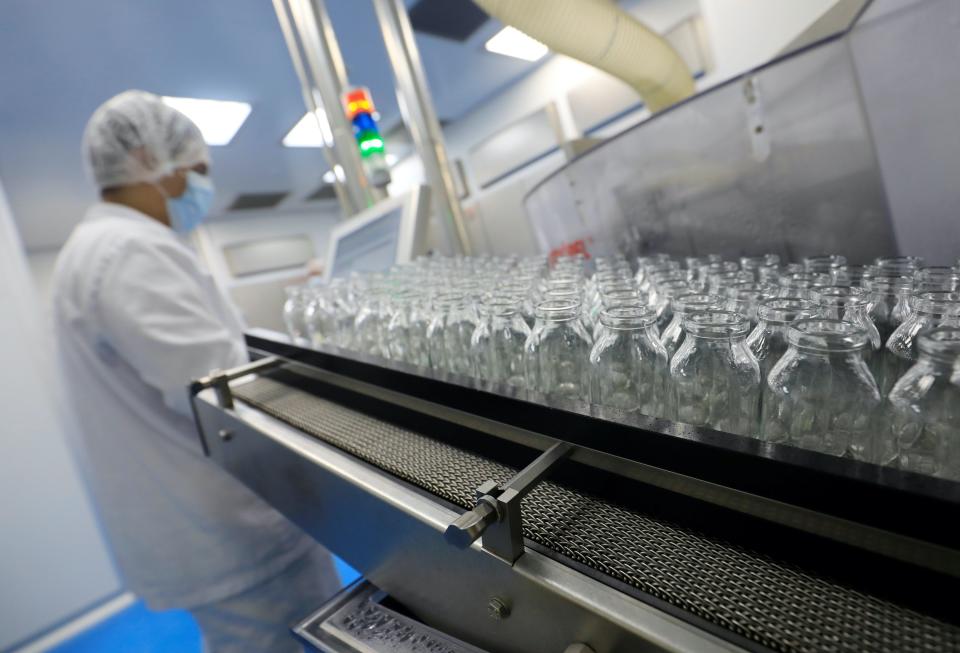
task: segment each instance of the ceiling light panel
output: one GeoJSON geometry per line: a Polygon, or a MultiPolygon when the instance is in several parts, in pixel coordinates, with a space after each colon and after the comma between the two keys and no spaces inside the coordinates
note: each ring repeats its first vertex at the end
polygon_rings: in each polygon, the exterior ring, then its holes
{"type": "Polygon", "coordinates": [[[191,119],[198,127],[206,143],[212,146],[225,146],[231,141],[251,112],[251,105],[243,102],[163,96],[163,100],[165,104],[181,112],[191,119]]]}
{"type": "Polygon", "coordinates": [[[310,147],[315,148],[324,147],[325,141],[319,122],[319,115],[316,116],[310,113],[306,113],[283,138],[282,144],[287,147],[310,147]]]}
{"type": "Polygon", "coordinates": [[[548,48],[543,44],[511,26],[506,26],[486,42],[485,49],[491,52],[532,62],[540,59],[548,53],[548,48]]]}

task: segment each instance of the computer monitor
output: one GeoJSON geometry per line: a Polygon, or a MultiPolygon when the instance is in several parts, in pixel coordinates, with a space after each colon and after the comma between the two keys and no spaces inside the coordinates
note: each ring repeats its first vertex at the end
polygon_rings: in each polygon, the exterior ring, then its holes
{"type": "Polygon", "coordinates": [[[353,272],[377,272],[386,271],[395,264],[409,262],[419,255],[425,253],[426,225],[429,212],[429,190],[428,186],[420,185],[408,193],[384,200],[355,216],[337,225],[332,231],[327,257],[326,280],[346,276],[353,272]]]}

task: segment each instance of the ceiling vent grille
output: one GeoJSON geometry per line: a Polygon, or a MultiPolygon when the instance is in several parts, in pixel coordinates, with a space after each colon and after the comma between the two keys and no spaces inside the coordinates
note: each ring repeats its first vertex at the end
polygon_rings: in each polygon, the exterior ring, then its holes
{"type": "Polygon", "coordinates": [[[409,10],[410,21],[414,29],[420,32],[460,42],[465,41],[477,31],[488,19],[488,15],[470,0],[421,0],[409,10]]]}
{"type": "Polygon", "coordinates": [[[231,211],[273,208],[279,204],[289,194],[286,192],[263,192],[261,193],[244,193],[237,196],[227,210],[231,211]]]}

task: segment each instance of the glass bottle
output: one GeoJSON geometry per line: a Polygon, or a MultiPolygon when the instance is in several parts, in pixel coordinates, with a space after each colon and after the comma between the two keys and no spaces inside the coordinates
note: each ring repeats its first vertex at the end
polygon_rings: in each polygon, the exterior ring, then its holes
{"type": "Polygon", "coordinates": [[[635,290],[628,290],[624,289],[607,292],[601,294],[599,305],[595,314],[594,327],[591,333],[594,343],[600,336],[604,328],[603,324],[599,318],[601,312],[606,309],[618,306],[631,306],[636,307],[641,306],[646,307],[648,304],[648,298],[640,294],[635,290]]]}
{"type": "Polygon", "coordinates": [[[637,258],[638,266],[638,270],[635,278],[638,285],[644,292],[649,292],[645,285],[648,276],[658,271],[671,270],[675,270],[679,269],[679,263],[671,260],[668,254],[655,254],[647,256],[637,258]]]}
{"type": "Polygon", "coordinates": [[[708,278],[708,282],[706,292],[716,295],[723,295],[726,289],[737,283],[753,281],[753,275],[749,272],[733,270],[735,271],[728,271],[711,273],[708,278]]]}
{"type": "Polygon", "coordinates": [[[917,359],[916,340],[920,334],[940,326],[960,326],[960,293],[937,291],[920,293],[912,296],[910,303],[912,309],[910,313],[891,335],[887,341],[882,364],[882,377],[889,386],[907,372],[917,359]]]}
{"type": "Polygon", "coordinates": [[[875,259],[874,263],[877,268],[885,273],[892,274],[904,274],[911,275],[917,269],[923,266],[923,258],[912,256],[894,256],[892,257],[879,257],[875,259]]]}
{"type": "Polygon", "coordinates": [[[869,351],[865,353],[868,361],[877,358],[872,355],[881,349],[883,342],[877,328],[869,316],[869,296],[865,289],[854,287],[833,286],[819,289],[818,293],[820,298],[818,303],[822,317],[851,322],[861,327],[868,335],[870,347],[869,351]]]}
{"type": "Polygon", "coordinates": [[[525,387],[524,350],[526,342],[530,335],[530,330],[523,318],[516,301],[504,300],[495,300],[488,306],[489,328],[486,345],[485,370],[481,376],[487,380],[516,387],[525,387]]]}
{"type": "Polygon", "coordinates": [[[832,271],[833,281],[833,285],[844,287],[864,287],[864,281],[872,276],[877,272],[877,268],[872,266],[856,265],[843,265],[836,268],[832,271]]]}
{"type": "Polygon", "coordinates": [[[766,254],[759,256],[744,256],[740,257],[740,268],[744,271],[750,272],[754,276],[754,281],[760,282],[767,281],[764,277],[768,277],[770,269],[775,269],[779,266],[780,258],[777,254],[766,254]]]}
{"type": "Polygon", "coordinates": [[[713,311],[722,309],[722,299],[718,296],[700,293],[693,293],[687,292],[676,296],[672,302],[672,318],[670,322],[662,332],[659,340],[670,360],[682,344],[686,335],[684,321],[688,315],[698,311],[713,311]]]}
{"type": "Polygon", "coordinates": [[[657,316],[657,323],[658,329],[665,328],[667,324],[671,321],[673,314],[672,303],[673,298],[679,295],[690,291],[689,286],[685,280],[677,279],[673,279],[660,283],[656,286],[655,294],[651,294],[648,298],[648,306],[654,311],[657,316]]]}
{"type": "Polygon", "coordinates": [[[821,273],[831,275],[834,269],[847,264],[847,260],[845,256],[834,254],[827,254],[825,255],[819,255],[804,257],[803,264],[805,271],[809,273],[821,273]]]}
{"type": "Polygon", "coordinates": [[[909,300],[912,289],[912,282],[911,277],[893,274],[880,273],[865,280],[865,287],[867,291],[869,303],[869,316],[877,328],[881,341],[885,343],[893,332],[903,321],[909,313],[909,300]]]}
{"type": "Polygon", "coordinates": [[[310,342],[313,347],[317,347],[334,342],[337,328],[337,321],[334,300],[334,292],[332,288],[315,287],[311,289],[310,298],[304,311],[304,321],[310,342]]]}
{"type": "Polygon", "coordinates": [[[336,323],[335,338],[335,344],[339,347],[349,350],[356,350],[354,326],[358,305],[357,297],[359,292],[360,283],[358,279],[349,279],[340,286],[334,285],[334,306],[336,323]]]}
{"type": "Polygon", "coordinates": [[[868,335],[861,327],[848,322],[822,318],[810,318],[794,322],[787,331],[789,349],[770,371],[767,381],[768,391],[761,418],[761,438],[771,442],[784,442],[802,448],[839,456],[848,455],[859,460],[876,461],[879,442],[876,419],[881,403],[878,387],[863,357],[863,352],[870,345],[868,335]]]}
{"type": "Polygon", "coordinates": [[[685,276],[680,269],[679,262],[667,259],[657,262],[647,266],[642,271],[643,275],[638,275],[637,281],[639,291],[650,294],[655,277],[675,274],[685,276]]]}
{"type": "Polygon", "coordinates": [[[818,289],[831,286],[833,282],[832,274],[816,273],[807,273],[790,273],[781,275],[778,280],[778,297],[801,297],[816,300],[818,289]]]}
{"type": "Polygon", "coordinates": [[[634,307],[615,307],[604,310],[599,317],[605,328],[600,338],[594,345],[589,355],[591,388],[591,400],[594,404],[612,407],[631,412],[637,411],[648,416],[662,416],[667,366],[668,361],[666,352],[657,338],[655,313],[648,308],[634,307]]]}
{"type": "Polygon", "coordinates": [[[456,294],[447,292],[437,294],[433,299],[430,311],[430,318],[426,333],[429,364],[430,369],[439,373],[446,372],[448,368],[445,353],[445,332],[447,320],[447,314],[451,305],[457,298],[456,294]]]}
{"type": "Polygon", "coordinates": [[[406,308],[406,328],[408,349],[406,358],[406,362],[421,368],[430,368],[430,345],[428,332],[432,316],[431,301],[432,290],[422,288],[421,292],[412,292],[408,297],[408,302],[406,308]]]}
{"type": "Polygon", "coordinates": [[[305,321],[306,299],[306,289],[302,286],[287,286],[285,290],[286,299],[283,308],[283,318],[287,333],[293,343],[302,346],[308,344],[308,329],[305,321]]]}
{"type": "Polygon", "coordinates": [[[389,359],[410,364],[418,364],[414,357],[412,343],[411,322],[412,310],[418,298],[415,293],[408,291],[400,291],[391,297],[386,312],[387,324],[385,328],[384,351],[389,359]]]}
{"type": "Polygon", "coordinates": [[[913,275],[914,281],[914,290],[919,292],[932,291],[957,291],[960,287],[960,274],[954,268],[946,266],[930,266],[919,268],[915,270],[913,275]]]}
{"type": "Polygon", "coordinates": [[[580,319],[581,307],[578,303],[564,300],[547,300],[538,304],[536,311],[537,321],[525,344],[524,364],[527,388],[554,398],[589,400],[589,382],[588,365],[589,353],[593,344],[580,319]]]}
{"type": "Polygon", "coordinates": [[[699,288],[701,281],[701,271],[709,265],[710,261],[707,257],[698,257],[693,256],[684,258],[685,271],[687,275],[687,280],[692,288],[699,288]]]}
{"type": "Polygon", "coordinates": [[[767,298],[776,296],[778,290],[771,285],[755,282],[739,282],[727,287],[724,291],[725,299],[725,309],[745,315],[750,321],[752,326],[757,324],[757,311],[760,301],[767,298]]]}
{"type": "Polygon", "coordinates": [[[960,360],[960,328],[942,327],[919,335],[917,347],[919,352],[917,362],[898,380],[889,396],[892,409],[892,432],[898,447],[898,463],[901,468],[920,473],[960,480],[960,469],[954,467],[960,447],[960,387],[951,383],[951,377],[954,367],[960,360]]]}
{"type": "Polygon", "coordinates": [[[747,338],[747,345],[758,361],[761,375],[761,403],[766,393],[766,380],[771,369],[788,349],[787,334],[789,325],[799,319],[815,317],[816,307],[813,302],[800,298],[769,298],[761,301],[757,311],[758,323],[747,338]]]}
{"type": "Polygon", "coordinates": [[[470,342],[478,321],[473,304],[468,296],[459,293],[448,297],[446,316],[443,331],[443,359],[446,370],[452,373],[467,376],[471,376],[474,370],[471,358],[470,342]]]}
{"type": "Polygon", "coordinates": [[[757,431],[759,395],[759,364],[745,343],[749,330],[749,322],[744,316],[728,311],[710,311],[689,314],[684,323],[688,335],[670,362],[670,376],[673,387],[673,402],[672,411],[678,421],[742,435],[755,436],[757,431]]]}
{"type": "Polygon", "coordinates": [[[390,352],[385,351],[383,337],[385,330],[384,317],[385,313],[383,304],[386,298],[383,288],[371,287],[360,301],[353,328],[355,349],[359,352],[373,356],[388,357],[390,352]]]}

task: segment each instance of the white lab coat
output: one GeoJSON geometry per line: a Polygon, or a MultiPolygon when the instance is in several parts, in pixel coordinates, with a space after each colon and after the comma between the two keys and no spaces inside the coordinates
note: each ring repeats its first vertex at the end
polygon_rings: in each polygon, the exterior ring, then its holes
{"type": "Polygon", "coordinates": [[[193,254],[170,229],[129,207],[102,202],[93,206],[68,240],[59,257],[53,279],[52,295],[59,363],[82,430],[82,449],[100,515],[127,585],[154,609],[203,605],[239,593],[281,572],[316,545],[311,539],[228,474],[204,457],[192,419],[186,387],[189,380],[246,362],[241,321],[234,308],[193,254]]]}

